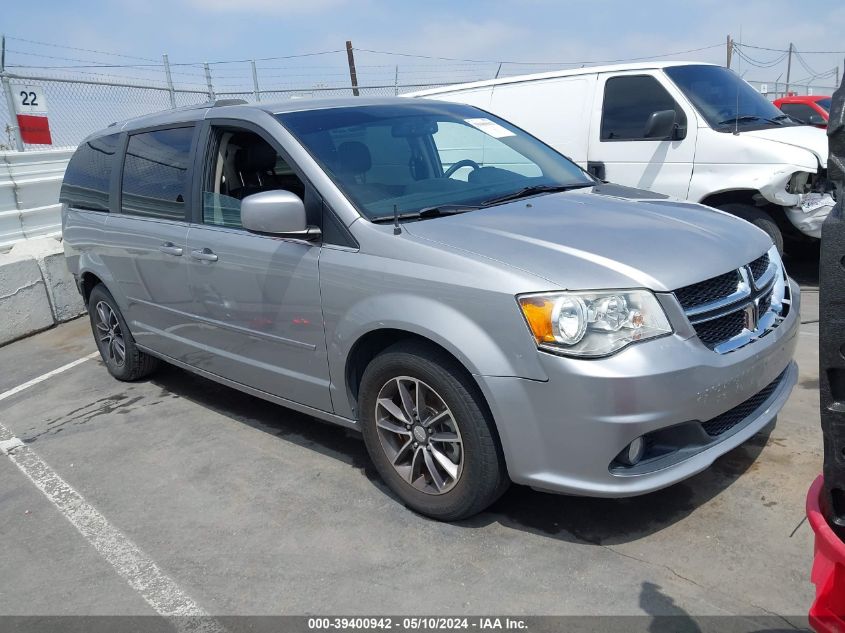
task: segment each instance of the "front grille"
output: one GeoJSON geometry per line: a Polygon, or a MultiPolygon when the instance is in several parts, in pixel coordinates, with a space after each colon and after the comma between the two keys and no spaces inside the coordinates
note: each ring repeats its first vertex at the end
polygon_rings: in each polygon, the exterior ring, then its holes
{"type": "Polygon", "coordinates": [[[740,334],[743,330],[745,326],[745,314],[743,310],[739,310],[717,318],[698,323],[693,326],[699,338],[708,348],[713,349],[720,343],[740,334]]]}
{"type": "MultiPolygon", "coordinates": [[[[778,295],[777,302],[783,301],[783,309],[779,309],[775,319],[768,318],[764,321],[766,332],[761,329],[761,318],[770,312],[774,299],[775,284],[771,274],[767,275],[773,265],[767,252],[739,269],[676,290],[675,295],[699,338],[706,347],[719,353],[727,353],[745,345],[763,336],[780,323],[788,310],[788,297],[778,295]],[[748,309],[756,305],[756,310],[748,309]]],[[[778,267],[776,275],[784,276],[783,270],[778,267]]],[[[783,289],[784,295],[788,295],[788,286],[783,289]]]]}
{"type": "Polygon", "coordinates": [[[766,254],[751,262],[748,266],[751,271],[754,281],[760,279],[767,270],[770,262],[768,252],[766,254]]]}
{"type": "Polygon", "coordinates": [[[710,279],[675,290],[675,294],[684,310],[688,310],[727,297],[736,292],[740,281],[740,274],[737,269],[710,279]]]}
{"type": "Polygon", "coordinates": [[[725,433],[744,421],[768,399],[779,385],[786,372],[786,370],[771,383],[759,392],[740,404],[726,412],[701,424],[707,434],[712,437],[717,437],[725,433]]]}

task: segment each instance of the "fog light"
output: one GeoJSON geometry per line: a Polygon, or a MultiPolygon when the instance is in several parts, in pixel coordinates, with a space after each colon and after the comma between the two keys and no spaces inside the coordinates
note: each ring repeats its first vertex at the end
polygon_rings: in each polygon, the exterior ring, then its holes
{"type": "Polygon", "coordinates": [[[634,466],[641,460],[645,452],[645,442],[642,437],[638,437],[629,444],[617,457],[617,461],[627,466],[634,466]]]}

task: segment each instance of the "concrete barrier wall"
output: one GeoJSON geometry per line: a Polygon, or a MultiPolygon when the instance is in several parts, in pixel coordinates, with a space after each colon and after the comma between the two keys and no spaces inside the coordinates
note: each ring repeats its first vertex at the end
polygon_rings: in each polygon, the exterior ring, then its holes
{"type": "Polygon", "coordinates": [[[85,314],[85,306],[66,265],[63,248],[60,238],[47,237],[20,241],[8,252],[0,255],[0,345],[13,341],[85,314]]]}
{"type": "Polygon", "coordinates": [[[58,197],[62,178],[73,149],[22,152],[0,152],[0,345],[7,343],[76,317],[85,312],[85,307],[65,264],[61,235],[61,218],[58,197]]]}
{"type": "Polygon", "coordinates": [[[17,242],[35,237],[56,236],[61,232],[60,206],[58,202],[58,196],[65,169],[74,149],[60,149],[22,152],[0,152],[0,253],[7,251],[17,242]]]}

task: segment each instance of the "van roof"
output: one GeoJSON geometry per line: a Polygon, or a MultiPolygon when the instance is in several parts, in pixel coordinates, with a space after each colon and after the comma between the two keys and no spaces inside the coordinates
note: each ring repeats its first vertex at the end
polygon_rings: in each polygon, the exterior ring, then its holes
{"type": "Polygon", "coordinates": [[[344,97],[292,99],[280,102],[252,103],[237,99],[226,99],[206,102],[179,108],[165,110],[117,122],[88,136],[83,142],[105,135],[155,126],[197,122],[206,118],[230,114],[236,115],[238,111],[246,109],[259,110],[272,114],[300,111],[346,107],[360,107],[382,105],[408,104],[407,100],[396,97],[351,97],[344,97]]]}
{"type": "Polygon", "coordinates": [[[649,62],[630,63],[596,66],[588,66],[579,68],[505,77],[501,78],[447,86],[409,93],[403,96],[417,97],[422,96],[433,96],[439,94],[445,94],[459,90],[488,87],[497,85],[517,83],[539,80],[582,75],[635,70],[648,70],[661,69],[674,66],[699,65],[713,66],[718,64],[688,61],[653,61],[649,62]]]}

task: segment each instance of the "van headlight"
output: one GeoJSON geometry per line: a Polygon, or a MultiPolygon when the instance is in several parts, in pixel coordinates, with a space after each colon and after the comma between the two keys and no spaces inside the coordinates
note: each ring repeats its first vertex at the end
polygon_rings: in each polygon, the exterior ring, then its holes
{"type": "Polygon", "coordinates": [[[673,330],[662,308],[652,292],[645,290],[554,292],[521,295],[517,297],[522,312],[539,348],[562,355],[582,357],[598,357],[612,354],[632,343],[670,334],[673,330]]]}

